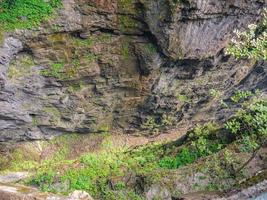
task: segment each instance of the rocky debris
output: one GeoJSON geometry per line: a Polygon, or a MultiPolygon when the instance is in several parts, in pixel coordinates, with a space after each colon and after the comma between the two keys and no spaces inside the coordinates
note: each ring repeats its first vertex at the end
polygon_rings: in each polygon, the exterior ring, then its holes
{"type": "Polygon", "coordinates": [[[253,186],[245,189],[243,189],[239,192],[233,192],[235,193],[227,197],[222,198],[218,198],[215,200],[237,200],[242,199],[246,200],[251,199],[260,200],[258,199],[263,198],[264,200],[264,195],[266,198],[267,186],[267,180],[264,181],[253,186]]]}
{"type": "Polygon", "coordinates": [[[0,142],[47,139],[65,133],[79,133],[104,132],[114,129],[127,133],[131,133],[137,130],[153,131],[143,125],[149,120],[161,127],[177,127],[184,123],[190,121],[189,129],[195,124],[211,120],[222,121],[228,118],[233,113],[234,109],[228,111],[221,106],[220,101],[210,97],[210,90],[217,90],[226,101],[236,89],[250,90],[261,89],[266,92],[266,83],[267,79],[265,62],[254,63],[246,60],[238,61],[224,54],[224,49],[232,35],[233,28],[244,29],[248,24],[259,20],[261,11],[266,3],[261,0],[245,1],[237,0],[225,2],[214,0],[204,1],[200,0],[180,1],[176,3],[170,0],[142,1],[132,1],[128,3],[123,1],[111,0],[107,2],[95,0],[63,0],[63,6],[58,12],[57,16],[36,29],[28,30],[17,30],[12,33],[8,33],[3,46],[0,50],[0,142]]]}
{"type": "Polygon", "coordinates": [[[1,183],[0,188],[0,200],[64,200],[64,198],[56,195],[47,195],[49,194],[42,193],[35,189],[17,185],[2,185],[1,183]]]}
{"type": "Polygon", "coordinates": [[[152,186],[146,194],[146,199],[149,200],[157,199],[168,200],[172,200],[172,197],[170,193],[167,188],[162,187],[158,185],[153,185],[155,186],[152,186]]]}
{"type": "Polygon", "coordinates": [[[262,181],[264,182],[259,183],[254,186],[244,189],[243,189],[240,191],[235,191],[231,192],[231,194],[226,196],[225,194],[217,192],[199,192],[191,193],[179,196],[179,198],[174,198],[172,199],[187,200],[241,200],[239,199],[246,200],[262,200],[266,199],[267,184],[266,183],[267,181],[262,181]]]}
{"type": "Polygon", "coordinates": [[[83,191],[75,191],[72,193],[67,197],[52,194],[44,193],[41,192],[36,189],[19,185],[6,185],[0,184],[0,200],[93,200],[93,198],[87,193],[83,191]]]}
{"type": "Polygon", "coordinates": [[[179,199],[178,197],[178,200],[216,200],[214,199],[218,198],[219,194],[215,192],[197,192],[195,193],[191,193],[186,195],[182,195],[179,199]]]}
{"type": "Polygon", "coordinates": [[[0,175],[0,183],[12,183],[20,181],[27,178],[28,176],[29,178],[29,173],[27,172],[13,172],[11,173],[0,175]]]}
{"type": "Polygon", "coordinates": [[[77,190],[73,192],[69,195],[69,199],[67,200],[93,200],[93,199],[88,193],[84,191],[79,191],[77,190]]]}

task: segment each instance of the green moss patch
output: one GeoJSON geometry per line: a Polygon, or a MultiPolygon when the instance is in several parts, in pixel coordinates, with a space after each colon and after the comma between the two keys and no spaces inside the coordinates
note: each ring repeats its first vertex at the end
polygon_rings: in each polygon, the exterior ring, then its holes
{"type": "Polygon", "coordinates": [[[31,28],[40,25],[40,23],[44,20],[49,18],[53,12],[55,8],[59,7],[61,4],[61,0],[51,0],[47,2],[46,2],[42,0],[3,0],[0,4],[0,22],[3,27],[4,27],[4,30],[12,30],[18,28],[18,29],[31,28]]]}

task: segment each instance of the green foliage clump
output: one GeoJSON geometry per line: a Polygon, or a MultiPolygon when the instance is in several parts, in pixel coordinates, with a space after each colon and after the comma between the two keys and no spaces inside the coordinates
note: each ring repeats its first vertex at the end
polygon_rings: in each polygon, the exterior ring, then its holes
{"type": "Polygon", "coordinates": [[[86,54],[79,57],[78,55],[74,55],[74,57],[70,59],[66,59],[50,64],[49,68],[42,70],[40,74],[44,76],[52,77],[63,80],[71,78],[73,78],[79,75],[79,71],[81,68],[82,64],[89,64],[95,61],[96,60],[96,56],[94,54],[87,52],[86,54]]]}
{"type": "Polygon", "coordinates": [[[182,148],[177,155],[173,157],[169,156],[162,157],[164,158],[159,161],[159,166],[164,168],[171,169],[176,169],[182,166],[186,165],[191,164],[197,160],[198,158],[207,156],[219,151],[220,150],[225,146],[225,142],[221,141],[221,139],[217,138],[215,134],[218,129],[217,125],[210,123],[208,123],[200,127],[199,124],[192,132],[189,136],[190,141],[189,141],[187,146],[182,148]]]}
{"type": "Polygon", "coordinates": [[[90,37],[89,37],[86,39],[79,38],[75,37],[74,37],[72,38],[71,39],[73,44],[77,47],[86,47],[90,48],[94,43],[93,39],[90,37]]]}
{"type": "Polygon", "coordinates": [[[241,146],[239,148],[240,151],[243,152],[252,152],[259,147],[259,145],[257,140],[258,139],[254,137],[256,136],[242,136],[241,140],[240,141],[241,146]]]}
{"type": "Polygon", "coordinates": [[[264,100],[253,100],[256,102],[253,102],[246,107],[241,109],[234,118],[233,118],[227,122],[226,122],[225,126],[236,138],[236,139],[241,141],[244,145],[246,149],[255,149],[261,144],[265,143],[267,139],[267,101],[263,99],[264,100]]]}
{"type": "Polygon", "coordinates": [[[43,70],[42,69],[41,74],[44,76],[51,76],[56,78],[60,78],[64,68],[64,63],[62,62],[56,62],[58,63],[54,63],[49,67],[51,68],[43,70]]]}
{"type": "Polygon", "coordinates": [[[47,2],[46,2],[42,0],[3,0],[0,4],[0,22],[1,24],[4,28],[4,30],[12,30],[17,28],[21,29],[26,28],[31,28],[39,25],[41,21],[42,21],[48,18],[53,13],[54,9],[60,6],[61,4],[61,0],[51,0],[47,2]]]}
{"type": "Polygon", "coordinates": [[[177,94],[177,99],[182,103],[190,103],[191,101],[187,96],[183,94],[179,94],[178,96],[177,94]]]}
{"type": "Polygon", "coordinates": [[[160,130],[160,129],[165,127],[168,126],[172,126],[174,124],[174,120],[175,120],[172,114],[165,114],[165,113],[158,119],[157,119],[154,117],[150,116],[142,123],[141,128],[146,131],[148,131],[152,134],[157,134],[160,130]]]}
{"type": "Polygon", "coordinates": [[[250,97],[253,96],[252,92],[250,91],[241,91],[239,90],[234,93],[234,94],[231,98],[231,100],[235,103],[239,103],[246,100],[250,97]]]}
{"type": "Polygon", "coordinates": [[[160,167],[170,169],[176,169],[182,166],[193,163],[198,157],[198,155],[196,151],[191,151],[186,147],[185,146],[175,158],[168,156],[165,157],[160,160],[158,164],[159,164],[160,167]]]}
{"type": "Polygon", "coordinates": [[[211,97],[217,98],[221,96],[221,95],[220,91],[213,89],[212,88],[209,92],[211,97]]]}
{"type": "Polygon", "coordinates": [[[248,26],[248,30],[243,32],[241,32],[237,30],[235,31],[236,37],[232,39],[230,46],[227,49],[227,53],[234,56],[238,58],[252,58],[258,60],[260,59],[267,60],[267,10],[265,10],[262,22],[258,24],[252,24],[248,26]]]}

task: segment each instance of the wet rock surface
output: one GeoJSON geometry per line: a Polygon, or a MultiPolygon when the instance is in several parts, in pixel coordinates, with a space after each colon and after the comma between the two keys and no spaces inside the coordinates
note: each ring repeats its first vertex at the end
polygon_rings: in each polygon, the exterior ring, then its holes
{"type": "Polygon", "coordinates": [[[19,30],[7,34],[0,52],[0,142],[47,139],[60,134],[77,132],[77,133],[104,132],[108,130],[122,131],[128,133],[148,129],[143,124],[152,118],[155,123],[162,127],[177,127],[190,121],[188,129],[196,123],[202,123],[209,120],[222,121],[228,118],[234,110],[228,111],[215,99],[210,96],[210,89],[217,90],[226,101],[236,89],[251,90],[259,89],[266,91],[267,78],[266,73],[267,68],[265,62],[238,61],[224,54],[224,49],[232,35],[234,28],[244,29],[248,24],[258,21],[262,10],[267,2],[260,0],[246,1],[236,0],[227,2],[211,0],[207,1],[193,0],[174,3],[168,0],[146,1],[134,1],[130,2],[111,0],[107,3],[103,1],[71,0],[63,0],[63,6],[55,17],[34,30],[19,30]]]}

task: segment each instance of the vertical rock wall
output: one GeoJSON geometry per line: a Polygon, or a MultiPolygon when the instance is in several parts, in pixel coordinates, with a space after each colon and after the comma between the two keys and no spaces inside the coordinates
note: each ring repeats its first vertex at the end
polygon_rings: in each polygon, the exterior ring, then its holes
{"type": "Polygon", "coordinates": [[[224,49],[232,36],[233,28],[244,29],[248,24],[259,21],[262,9],[266,6],[265,0],[235,0],[231,1],[205,0],[188,0],[182,1],[162,0],[150,1],[110,0],[106,1],[96,0],[64,0],[63,5],[55,16],[34,30],[19,30],[6,34],[0,53],[0,142],[51,138],[55,135],[74,132],[80,133],[101,132],[113,130],[131,133],[139,130],[150,131],[157,127],[177,127],[186,122],[188,126],[208,120],[217,120],[221,121],[230,116],[221,105],[220,101],[210,96],[210,90],[217,90],[226,100],[237,89],[249,90],[258,88],[266,91],[266,62],[238,61],[224,54],[224,49]]]}

